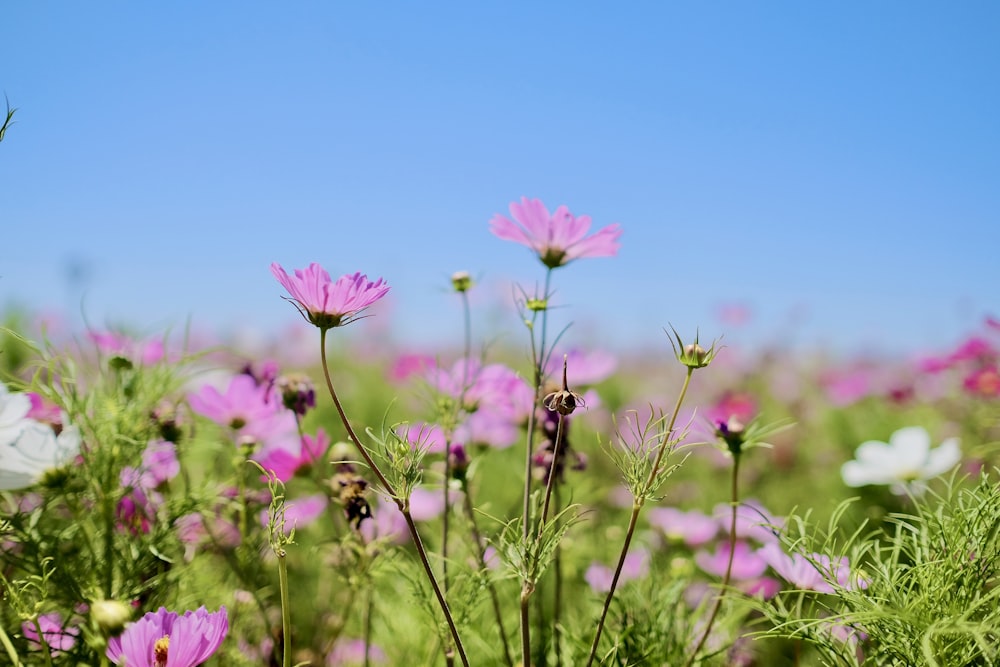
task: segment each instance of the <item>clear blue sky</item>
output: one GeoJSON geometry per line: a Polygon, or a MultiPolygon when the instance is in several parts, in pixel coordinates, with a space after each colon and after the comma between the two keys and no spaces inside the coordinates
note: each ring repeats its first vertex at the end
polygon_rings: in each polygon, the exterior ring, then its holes
{"type": "MultiPolygon", "coordinates": [[[[527,249],[491,237],[487,220],[523,194],[593,216],[595,227],[619,221],[624,230],[619,258],[578,261],[557,273],[557,295],[582,336],[611,342],[659,339],[667,322],[708,335],[725,330],[714,314],[720,303],[746,303],[754,315],[745,329],[726,332],[729,341],[775,339],[791,319],[796,343],[836,345],[841,350],[945,347],[1000,308],[1000,9],[996,2],[731,2],[453,2],[397,3],[332,2],[6,3],[0,22],[0,88],[19,112],[0,149],[0,302],[85,312],[91,321],[157,329],[191,320],[217,329],[274,328],[297,318],[267,269],[272,260],[292,269],[317,260],[335,274],[360,270],[393,284],[394,307],[376,311],[401,333],[424,341],[456,331],[458,310],[443,289],[451,272],[463,268],[482,278],[483,293],[507,297],[511,279],[531,286],[542,274],[527,249]],[[70,286],[72,266],[84,280],[70,286]]],[[[520,336],[513,313],[505,323],[520,336]]]]}

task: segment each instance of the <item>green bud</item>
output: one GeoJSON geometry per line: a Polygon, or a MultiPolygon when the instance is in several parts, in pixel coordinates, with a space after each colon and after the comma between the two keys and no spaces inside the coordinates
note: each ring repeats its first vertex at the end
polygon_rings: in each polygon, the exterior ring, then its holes
{"type": "Polygon", "coordinates": [[[451,277],[452,286],[455,291],[461,293],[467,292],[472,286],[473,282],[470,275],[467,271],[458,271],[453,273],[451,277]]]}
{"type": "Polygon", "coordinates": [[[90,615],[93,622],[104,636],[117,636],[123,631],[132,614],[131,608],[124,603],[116,600],[99,600],[92,603],[90,607],[90,615]]]}

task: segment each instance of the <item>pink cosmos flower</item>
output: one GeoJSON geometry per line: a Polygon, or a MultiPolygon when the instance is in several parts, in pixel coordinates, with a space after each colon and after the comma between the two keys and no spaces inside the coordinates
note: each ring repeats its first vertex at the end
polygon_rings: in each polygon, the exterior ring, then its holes
{"type": "Polygon", "coordinates": [[[711,541],[719,531],[719,525],[715,519],[696,510],[687,512],[671,507],[651,508],[648,513],[649,523],[662,530],[668,539],[683,541],[688,547],[696,547],[711,541]]]}
{"type": "Polygon", "coordinates": [[[115,665],[162,667],[194,667],[203,663],[218,649],[228,632],[228,615],[224,606],[217,612],[211,613],[203,606],[196,610],[185,612],[183,616],[162,607],[157,611],[145,614],[142,619],[130,624],[119,637],[110,637],[106,655],[115,665]]]}
{"type": "MultiPolygon", "coordinates": [[[[639,549],[626,555],[619,579],[619,584],[645,577],[649,571],[650,553],[644,549],[639,549]]],[[[584,576],[588,584],[595,593],[605,593],[610,591],[614,574],[614,569],[594,561],[588,568],[584,576]]]]}
{"type": "Polygon", "coordinates": [[[852,575],[847,557],[842,557],[835,561],[826,555],[815,553],[809,558],[800,553],[788,554],[782,549],[781,545],[776,542],[765,545],[757,552],[778,575],[797,588],[805,590],[811,590],[822,593],[835,593],[834,584],[842,588],[867,588],[868,583],[859,575],[852,575]]]}
{"type": "MultiPolygon", "coordinates": [[[[56,657],[62,652],[71,649],[75,644],[80,631],[79,627],[64,625],[63,617],[59,612],[43,614],[38,617],[38,625],[41,629],[42,636],[52,656],[56,657]]],[[[40,648],[39,633],[35,623],[26,620],[22,625],[22,632],[32,645],[40,648]]]]}
{"type": "Polygon", "coordinates": [[[120,357],[142,365],[153,365],[164,359],[165,353],[163,340],[137,341],[124,334],[117,332],[89,332],[88,335],[102,353],[115,357],[120,357]]]}
{"type": "MultiPolygon", "coordinates": [[[[766,571],[767,564],[757,552],[752,550],[746,542],[738,541],[734,544],[733,553],[732,578],[736,580],[744,580],[758,577],[766,571]]],[[[729,557],[729,543],[720,543],[714,553],[703,550],[699,551],[695,554],[695,562],[706,573],[721,577],[723,576],[727,568],[729,557]]]]}
{"type": "Polygon", "coordinates": [[[383,297],[390,289],[381,278],[375,282],[369,281],[367,277],[359,272],[352,275],[344,275],[334,283],[325,269],[315,262],[303,270],[295,270],[294,276],[289,276],[279,264],[272,263],[271,272],[288,291],[295,306],[309,322],[322,329],[326,329],[345,325],[355,320],[362,311],[383,297]]]}
{"type": "Polygon", "coordinates": [[[328,451],[330,444],[330,439],[323,428],[319,428],[315,437],[308,434],[303,435],[300,450],[297,454],[283,446],[277,446],[261,453],[254,458],[265,470],[273,472],[280,481],[287,482],[300,470],[306,469],[321,458],[328,451]]]}
{"type": "Polygon", "coordinates": [[[343,667],[348,665],[375,664],[385,664],[388,660],[384,651],[378,645],[366,645],[363,639],[340,639],[327,656],[326,663],[329,667],[343,667]]]}
{"type": "Polygon", "coordinates": [[[514,221],[498,213],[490,221],[491,232],[499,238],[522,244],[534,250],[544,265],[550,268],[556,268],[578,258],[615,256],[619,248],[620,227],[617,223],[607,226],[590,236],[586,236],[591,224],[591,217],[584,215],[575,218],[566,206],[560,206],[551,215],[541,200],[522,197],[521,203],[513,202],[508,206],[514,221]]]}

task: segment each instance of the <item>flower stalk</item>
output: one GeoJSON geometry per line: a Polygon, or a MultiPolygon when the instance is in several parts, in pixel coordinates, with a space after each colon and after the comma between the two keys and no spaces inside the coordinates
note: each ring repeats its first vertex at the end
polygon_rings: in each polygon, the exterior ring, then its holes
{"type": "Polygon", "coordinates": [[[327,328],[320,327],[321,363],[326,384],[339,416],[351,441],[362,456],[368,466],[377,477],[384,490],[395,503],[403,515],[420,561],[444,616],[457,651],[464,667],[469,667],[469,662],[456,625],[447,602],[427,557],[426,551],[410,512],[407,500],[399,497],[396,491],[363,445],[350,423],[340,401],[331,379],[326,350],[326,338],[327,328]]]}

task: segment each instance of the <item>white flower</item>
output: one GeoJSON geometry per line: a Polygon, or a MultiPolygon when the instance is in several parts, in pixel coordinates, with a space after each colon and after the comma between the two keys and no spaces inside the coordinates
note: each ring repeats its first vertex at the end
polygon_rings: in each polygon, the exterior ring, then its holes
{"type": "Polygon", "coordinates": [[[841,475],[846,485],[853,487],[868,485],[892,485],[893,493],[902,494],[908,490],[919,493],[924,489],[923,481],[940,475],[954,467],[962,459],[958,438],[949,438],[935,449],[931,450],[931,438],[923,427],[908,427],[896,431],[890,436],[889,443],[877,441],[867,441],[860,445],[855,452],[855,460],[846,462],[841,469],[841,475]]]}
{"type": "Polygon", "coordinates": [[[70,461],[79,451],[81,441],[79,431],[76,427],[66,425],[57,436],[51,426],[27,417],[31,407],[30,396],[22,393],[13,394],[0,382],[0,490],[10,490],[28,487],[38,482],[48,470],[61,467],[70,461]]]}
{"type": "Polygon", "coordinates": [[[4,384],[0,382],[0,447],[5,447],[15,441],[21,434],[28,422],[26,416],[31,408],[30,398],[25,394],[11,394],[4,384]]]}

